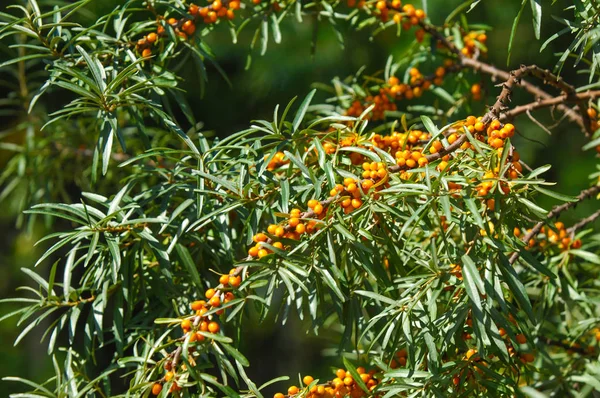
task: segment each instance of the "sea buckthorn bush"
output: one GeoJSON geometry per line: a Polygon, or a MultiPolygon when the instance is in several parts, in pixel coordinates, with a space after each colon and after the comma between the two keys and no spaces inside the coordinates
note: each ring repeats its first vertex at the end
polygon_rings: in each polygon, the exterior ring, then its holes
{"type": "MultiPolygon", "coordinates": [[[[0,136],[3,150],[11,152],[2,171],[0,200],[13,201],[20,211],[15,224],[22,229],[45,223],[44,251],[33,268],[22,268],[31,282],[2,301],[2,320],[18,323],[18,343],[39,328],[56,375],[48,380],[28,380],[17,374],[3,379],[22,383],[31,391],[17,396],[72,397],[218,397],[504,397],[595,396],[600,393],[600,314],[598,209],[568,223],[562,214],[583,202],[599,207],[600,173],[595,168],[578,194],[566,195],[553,182],[549,164],[533,164],[521,153],[520,143],[532,135],[528,115],[543,132],[553,127],[534,118],[536,113],[547,108],[585,141],[580,156],[597,161],[600,152],[598,3],[588,0],[562,11],[536,1],[523,1],[510,34],[508,49],[521,45],[514,34],[524,10],[531,10],[534,34],[540,40],[542,15],[554,11],[567,28],[548,35],[541,51],[556,39],[568,40],[552,65],[524,65],[508,71],[487,62],[494,36],[508,33],[470,18],[479,1],[466,1],[441,21],[429,19],[426,2],[349,0],[308,2],[265,0],[135,0],[124,2],[95,21],[84,19],[91,0],[68,1],[30,0],[11,4],[0,15],[0,39],[8,53],[0,65],[3,81],[11,91],[5,102],[12,121],[0,136]],[[220,136],[206,130],[184,95],[191,78],[180,69],[191,62],[204,88],[210,70],[228,79],[207,39],[252,36],[249,53],[286,40],[284,25],[311,21],[374,35],[389,29],[412,44],[377,68],[366,67],[351,76],[322,81],[275,108],[271,119],[248,121],[246,128],[220,136]],[[330,372],[317,365],[286,376],[268,364],[251,362],[244,351],[249,328],[259,322],[283,328],[293,312],[308,323],[307,333],[328,341],[330,372]],[[565,66],[586,77],[586,84],[568,82],[561,75],[565,66]],[[258,366],[268,378],[249,377],[258,366]]],[[[235,88],[221,96],[236,96],[235,88]]]]}

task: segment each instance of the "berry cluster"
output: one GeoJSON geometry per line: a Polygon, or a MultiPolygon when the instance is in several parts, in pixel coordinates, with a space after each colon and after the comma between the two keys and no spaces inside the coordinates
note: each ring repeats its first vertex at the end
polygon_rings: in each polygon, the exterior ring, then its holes
{"type": "Polygon", "coordinates": [[[385,88],[380,88],[378,94],[367,96],[362,102],[358,99],[353,102],[346,112],[347,116],[359,117],[366,109],[372,105],[374,106],[370,113],[365,118],[369,120],[380,120],[384,119],[386,111],[393,111],[397,110],[396,104],[392,101],[385,88]]]}
{"type": "MultiPolygon", "coordinates": [[[[229,302],[235,298],[233,291],[241,285],[242,281],[241,270],[236,268],[230,270],[228,274],[221,275],[219,279],[219,285],[214,288],[210,288],[205,291],[205,296],[206,300],[198,300],[191,303],[190,308],[194,313],[182,320],[180,326],[183,332],[183,336],[180,340],[182,341],[189,340],[189,353],[188,360],[192,366],[195,362],[196,346],[222,330],[217,317],[225,313],[225,309],[218,309],[221,305],[229,302]],[[217,310],[212,312],[208,314],[210,310],[217,310]]],[[[164,377],[153,385],[151,390],[154,395],[159,395],[163,388],[163,383],[175,380],[171,386],[170,393],[182,389],[177,382],[177,371],[175,361],[168,357],[164,367],[166,373],[164,377]]],[[[181,369],[186,370],[186,365],[182,363],[181,369]]]]}
{"type": "Polygon", "coordinates": [[[470,32],[463,37],[464,46],[461,50],[462,54],[467,57],[472,58],[479,53],[485,55],[487,51],[485,44],[487,40],[487,36],[485,33],[477,32],[470,32]]]}
{"type": "Polygon", "coordinates": [[[302,235],[306,233],[311,234],[318,230],[319,224],[314,218],[321,219],[325,216],[326,209],[322,203],[314,199],[310,199],[307,204],[309,210],[305,212],[301,212],[301,210],[296,208],[292,209],[286,222],[282,225],[274,224],[269,225],[267,229],[267,233],[259,232],[253,236],[254,245],[248,251],[248,256],[262,258],[274,252],[267,247],[266,248],[265,243],[281,250],[287,249],[281,239],[296,240],[301,239],[302,235]]]}
{"type": "Polygon", "coordinates": [[[240,0],[215,0],[206,6],[198,6],[194,4],[190,4],[187,11],[191,18],[184,17],[179,19],[173,17],[166,19],[162,16],[158,16],[158,25],[156,31],[148,34],[137,41],[136,46],[137,51],[144,57],[150,57],[152,54],[152,47],[157,44],[160,38],[167,35],[165,30],[165,26],[171,28],[176,35],[184,40],[193,36],[200,20],[206,24],[211,24],[215,23],[220,19],[225,19],[232,20],[235,16],[235,10],[240,9],[240,0]]]}
{"type": "MultiPolygon", "coordinates": [[[[319,397],[326,398],[342,397],[349,396],[355,398],[365,397],[369,395],[359,386],[349,370],[339,369],[334,372],[336,377],[332,380],[322,384],[318,384],[313,377],[308,375],[304,377],[302,381],[305,386],[303,389],[296,386],[290,386],[287,392],[287,397],[299,397],[315,398],[319,397]]],[[[369,391],[373,391],[379,383],[377,376],[377,371],[374,369],[368,371],[363,367],[358,367],[356,370],[361,380],[369,391]]],[[[282,392],[274,394],[274,398],[285,398],[286,396],[282,392]]]]}
{"type": "MultiPolygon", "coordinates": [[[[289,162],[290,161],[285,158],[285,154],[282,152],[276,152],[275,154],[268,163],[267,168],[267,170],[272,171],[281,167],[289,163],[289,162]]],[[[264,160],[267,160],[269,157],[269,155],[265,155],[264,160]]]]}
{"type": "MultiPolygon", "coordinates": [[[[534,248],[536,246],[542,250],[553,247],[557,248],[561,251],[566,251],[570,249],[578,249],[581,247],[582,243],[580,239],[572,240],[563,222],[554,222],[554,228],[546,227],[542,227],[537,237],[533,237],[527,242],[529,248],[534,248]]],[[[515,227],[514,232],[515,236],[520,237],[521,235],[521,229],[515,227]]],[[[532,231],[529,228],[527,232],[532,231]]]]}
{"type": "Polygon", "coordinates": [[[350,116],[359,117],[369,106],[375,105],[371,112],[366,118],[374,121],[384,119],[386,111],[393,111],[397,110],[397,105],[393,102],[405,99],[408,100],[421,97],[425,91],[429,90],[433,84],[439,86],[443,84],[443,79],[447,72],[452,71],[459,68],[449,59],[444,62],[444,66],[437,67],[433,74],[427,76],[423,75],[418,68],[412,67],[409,71],[409,83],[403,83],[397,76],[391,76],[386,83],[379,87],[377,93],[366,97],[362,100],[356,99],[346,111],[346,115],[350,116]]]}

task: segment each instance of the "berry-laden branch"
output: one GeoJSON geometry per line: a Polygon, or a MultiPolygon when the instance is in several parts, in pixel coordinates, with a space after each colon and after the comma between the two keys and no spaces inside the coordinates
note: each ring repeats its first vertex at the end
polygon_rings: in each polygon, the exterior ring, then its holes
{"type": "MultiPolygon", "coordinates": [[[[419,24],[423,30],[428,33],[444,47],[457,56],[462,66],[471,68],[475,71],[483,72],[493,77],[503,79],[506,83],[512,78],[510,73],[474,58],[471,58],[462,53],[458,48],[442,34],[439,31],[437,27],[422,20],[419,24]]],[[[578,124],[589,138],[591,134],[591,127],[582,102],[578,101],[579,114],[562,103],[556,103],[557,107],[561,112],[565,113],[570,120],[578,124]]],[[[538,67],[536,72],[543,80],[557,87],[569,95],[574,95],[576,91],[569,85],[549,72],[538,67]]],[[[530,93],[537,99],[549,100],[555,97],[531,83],[520,79],[516,83],[530,93]]]]}
{"type": "MultiPolygon", "coordinates": [[[[522,241],[526,244],[535,236],[539,233],[542,228],[547,221],[555,218],[563,212],[576,206],[580,202],[595,195],[595,194],[600,193],[600,184],[582,191],[577,196],[575,201],[565,203],[554,207],[547,215],[545,221],[538,222],[528,233],[523,236],[522,241]]],[[[514,264],[520,255],[518,251],[513,253],[509,259],[509,264],[514,264]]]]}

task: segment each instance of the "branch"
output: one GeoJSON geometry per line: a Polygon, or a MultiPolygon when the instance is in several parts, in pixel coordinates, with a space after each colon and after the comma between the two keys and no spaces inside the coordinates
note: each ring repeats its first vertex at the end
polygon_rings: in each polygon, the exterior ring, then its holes
{"type": "Polygon", "coordinates": [[[502,113],[500,117],[500,121],[510,121],[520,114],[537,109],[559,105],[570,102],[575,102],[592,99],[600,98],[600,90],[593,91],[589,91],[572,95],[563,94],[563,95],[547,99],[535,101],[528,104],[518,106],[508,111],[502,113]]]}
{"type": "Polygon", "coordinates": [[[578,222],[567,229],[568,234],[572,235],[578,230],[582,228],[586,225],[593,222],[600,217],[600,210],[599,210],[587,217],[582,219],[578,222]]]}
{"type": "MultiPolygon", "coordinates": [[[[509,73],[481,61],[467,57],[459,50],[433,25],[421,21],[418,25],[451,52],[459,59],[461,65],[503,80],[508,82],[511,77],[509,73]]],[[[587,137],[592,136],[591,127],[588,115],[586,113],[582,102],[578,102],[579,113],[561,103],[557,104],[557,108],[562,112],[566,114],[571,121],[577,123],[582,129],[587,137]]],[[[549,72],[537,67],[536,74],[543,79],[566,93],[574,94],[574,88],[549,72]]],[[[537,99],[549,99],[554,97],[537,86],[526,81],[521,80],[515,83],[523,88],[537,99]]]]}
{"type": "MultiPolygon", "coordinates": [[[[555,207],[546,215],[546,220],[538,222],[522,239],[525,244],[536,235],[540,232],[541,229],[547,221],[552,219],[558,216],[562,212],[574,207],[581,201],[590,197],[600,192],[600,184],[595,186],[584,190],[577,196],[577,200],[573,202],[567,202],[561,205],[555,207]]],[[[515,252],[510,256],[509,262],[511,265],[514,264],[519,257],[519,252],[515,252]]]]}

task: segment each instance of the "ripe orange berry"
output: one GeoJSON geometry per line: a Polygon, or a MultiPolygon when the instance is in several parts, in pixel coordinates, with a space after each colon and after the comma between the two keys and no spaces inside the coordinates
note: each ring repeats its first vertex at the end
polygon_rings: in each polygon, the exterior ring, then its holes
{"type": "Polygon", "coordinates": [[[212,9],[215,11],[219,11],[222,7],[222,2],[219,0],[214,0],[212,3],[212,9]]]}
{"type": "Polygon", "coordinates": [[[258,256],[259,250],[259,248],[255,246],[253,247],[251,247],[248,251],[249,256],[254,257],[258,256]]]}
{"type": "Polygon", "coordinates": [[[587,111],[588,116],[592,119],[595,119],[597,115],[597,113],[595,109],[593,108],[588,108],[587,111]]]}
{"type": "Polygon", "coordinates": [[[152,51],[148,48],[147,48],[142,51],[142,57],[147,58],[152,56],[152,51]]]}
{"type": "Polygon", "coordinates": [[[295,229],[298,234],[300,234],[304,233],[306,229],[304,224],[301,223],[296,226],[296,229],[295,229]]]}
{"type": "Polygon", "coordinates": [[[292,386],[288,388],[288,395],[294,395],[298,393],[299,392],[299,388],[296,386],[292,386]]]}
{"type": "Polygon", "coordinates": [[[256,233],[253,238],[254,242],[258,243],[260,242],[264,242],[268,240],[268,237],[263,233],[256,233]]]}
{"type": "Polygon", "coordinates": [[[458,386],[460,382],[460,378],[457,376],[455,376],[452,380],[453,384],[456,386],[458,386]]]}
{"type": "Polygon", "coordinates": [[[278,249],[283,249],[283,244],[280,242],[275,242],[274,241],[273,246],[278,249]]]}
{"type": "Polygon", "coordinates": [[[475,349],[469,349],[466,353],[466,358],[469,359],[474,356],[477,352],[477,350],[475,349]]]}
{"type": "Polygon", "coordinates": [[[236,1],[231,1],[229,4],[229,8],[233,10],[238,10],[240,7],[240,2],[235,0],[236,1]]]}
{"type": "Polygon", "coordinates": [[[279,392],[279,393],[274,394],[273,398],[285,398],[285,395],[284,394],[279,392]]]}
{"type": "Polygon", "coordinates": [[[186,319],[181,322],[181,328],[185,331],[191,329],[192,325],[192,322],[188,319],[186,319]]]}
{"type": "Polygon", "coordinates": [[[152,387],[152,394],[154,395],[158,395],[161,393],[163,386],[162,388],[162,384],[158,383],[155,383],[152,387]]]}
{"type": "Polygon", "coordinates": [[[188,20],[184,22],[182,26],[183,31],[188,35],[193,35],[196,29],[196,27],[193,21],[189,20],[188,20]]]}
{"type": "Polygon", "coordinates": [[[530,363],[534,361],[535,359],[535,358],[534,354],[530,353],[525,353],[521,356],[524,361],[530,363]]]}
{"type": "Polygon", "coordinates": [[[206,290],[205,295],[205,296],[207,299],[211,299],[215,294],[216,293],[215,289],[210,288],[206,290]]]}
{"type": "Polygon", "coordinates": [[[319,205],[319,201],[315,199],[310,199],[312,200],[309,200],[307,204],[310,209],[314,209],[314,208],[318,203],[319,205]]]}
{"type": "Polygon", "coordinates": [[[204,300],[199,300],[192,302],[190,307],[193,311],[197,311],[203,308],[206,303],[204,300]]]}
{"type": "Polygon", "coordinates": [[[306,385],[310,385],[314,380],[314,378],[312,376],[308,375],[303,378],[303,383],[306,385]]]}
{"type": "Polygon", "coordinates": [[[263,249],[260,249],[258,252],[258,257],[261,258],[262,258],[268,255],[269,254],[267,250],[263,249]]]}
{"type": "Polygon", "coordinates": [[[158,39],[158,35],[156,33],[152,32],[146,36],[146,40],[150,43],[155,43],[158,39]]]}
{"type": "Polygon", "coordinates": [[[215,334],[219,332],[220,331],[220,327],[218,323],[213,321],[208,324],[208,331],[211,333],[215,334]]]}
{"type": "Polygon", "coordinates": [[[343,379],[345,377],[346,373],[347,372],[343,369],[339,369],[335,372],[336,376],[340,379],[343,379]]]}
{"type": "Polygon", "coordinates": [[[210,299],[209,304],[214,307],[219,307],[221,303],[219,296],[215,296],[210,299]]]}
{"type": "Polygon", "coordinates": [[[520,344],[525,344],[527,340],[524,334],[518,334],[516,337],[517,342],[520,344]]]}
{"type": "Polygon", "coordinates": [[[167,382],[173,379],[174,375],[175,374],[171,371],[170,371],[166,373],[164,378],[167,382]]]}
{"type": "Polygon", "coordinates": [[[223,285],[227,285],[229,281],[229,275],[225,274],[221,276],[219,280],[219,283],[223,285]]]}
{"type": "Polygon", "coordinates": [[[275,231],[274,235],[278,237],[283,237],[285,233],[285,230],[283,226],[277,226],[275,230],[275,231]]]}
{"type": "Polygon", "coordinates": [[[383,10],[387,8],[386,2],[383,0],[381,0],[376,3],[376,8],[380,10],[383,10]]]}
{"type": "Polygon", "coordinates": [[[316,213],[314,214],[320,215],[323,211],[324,210],[322,205],[320,203],[318,204],[317,204],[313,210],[316,213]]]}
{"type": "Polygon", "coordinates": [[[296,227],[300,222],[299,218],[295,217],[291,217],[288,223],[290,227],[296,227]]]}

